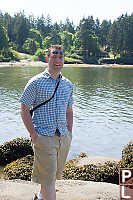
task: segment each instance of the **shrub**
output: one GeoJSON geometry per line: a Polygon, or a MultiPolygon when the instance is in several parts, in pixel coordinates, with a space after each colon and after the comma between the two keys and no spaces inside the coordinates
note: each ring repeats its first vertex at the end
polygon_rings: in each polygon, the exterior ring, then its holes
{"type": "MultiPolygon", "coordinates": [[[[63,179],[82,180],[86,181],[105,182],[118,184],[119,183],[119,179],[118,168],[116,164],[112,163],[109,162],[104,165],[99,167],[91,164],[89,165],[85,165],[81,167],[76,166],[75,164],[77,160],[78,159],[74,159],[67,162],[66,163],[65,168],[63,172],[63,179]]],[[[19,159],[7,165],[4,169],[4,178],[7,179],[14,179],[31,180],[32,169],[33,163],[33,156],[32,156],[29,155],[24,158],[19,159]]]]}
{"type": "Polygon", "coordinates": [[[13,55],[13,60],[18,61],[19,61],[21,57],[20,56],[17,51],[16,51],[12,49],[11,50],[11,51],[13,55]]]}
{"type": "Polygon", "coordinates": [[[120,57],[122,58],[117,58],[116,61],[117,64],[123,64],[132,65],[133,63],[133,57],[120,57]]]}
{"type": "Polygon", "coordinates": [[[87,181],[104,182],[112,183],[117,184],[119,184],[119,173],[118,166],[109,162],[105,164],[102,166],[98,166],[91,164],[85,165],[80,167],[75,165],[76,159],[74,160],[68,161],[66,164],[63,174],[64,179],[80,180],[87,181]]]}
{"type": "Polygon", "coordinates": [[[85,61],[86,63],[91,64],[98,64],[98,60],[97,57],[93,56],[88,57],[85,61]]]}
{"type": "Polygon", "coordinates": [[[18,61],[19,59],[18,55],[14,50],[10,49],[4,49],[0,51],[0,62],[8,62],[12,60],[18,61]]]}
{"type": "Polygon", "coordinates": [[[38,57],[38,60],[41,61],[46,62],[45,55],[46,57],[46,51],[45,51],[41,49],[37,49],[36,53],[35,54],[36,57],[38,57]]]}
{"type": "Polygon", "coordinates": [[[87,157],[88,157],[86,153],[80,153],[78,157],[80,158],[87,157]]]}
{"type": "Polygon", "coordinates": [[[28,37],[24,43],[22,48],[23,48],[24,53],[28,53],[29,54],[34,55],[34,54],[39,47],[40,47],[39,43],[33,39],[29,38],[28,37]]]}
{"type": "Polygon", "coordinates": [[[26,156],[26,157],[19,159],[7,165],[4,169],[4,178],[9,180],[16,179],[26,180],[30,181],[31,180],[31,176],[33,163],[33,156],[29,155],[26,156]]]}
{"type": "Polygon", "coordinates": [[[121,164],[122,162],[122,167],[128,168],[132,168],[133,166],[133,140],[132,140],[126,145],[125,145],[124,149],[122,151],[122,159],[121,164]]]}
{"type": "Polygon", "coordinates": [[[30,154],[31,155],[33,155],[33,151],[32,149],[30,140],[25,138],[19,138],[15,139],[11,141],[7,142],[0,146],[0,165],[5,165],[9,163],[18,159],[19,158],[21,158],[30,154]]]}

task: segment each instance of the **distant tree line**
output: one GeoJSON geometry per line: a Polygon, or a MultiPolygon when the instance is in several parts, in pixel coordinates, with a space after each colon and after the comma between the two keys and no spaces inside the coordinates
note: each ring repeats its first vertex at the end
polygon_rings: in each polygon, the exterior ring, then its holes
{"type": "Polygon", "coordinates": [[[67,18],[65,22],[60,21],[60,23],[53,23],[49,15],[45,16],[36,17],[33,15],[26,16],[24,12],[25,11],[17,13],[12,16],[7,13],[3,14],[0,10],[0,59],[2,55],[4,57],[7,52],[11,54],[10,49],[20,52],[27,53],[33,55],[40,55],[40,59],[44,60],[44,56],[41,56],[45,54],[47,48],[49,48],[51,44],[60,44],[64,47],[66,56],[69,57],[82,60],[84,62],[89,63],[93,63],[98,59],[102,57],[106,57],[112,54],[116,58],[129,58],[133,57],[133,14],[129,15],[126,14],[119,17],[113,22],[110,20],[104,20],[100,23],[99,19],[94,20],[93,16],[83,17],[77,26],[67,18]]]}

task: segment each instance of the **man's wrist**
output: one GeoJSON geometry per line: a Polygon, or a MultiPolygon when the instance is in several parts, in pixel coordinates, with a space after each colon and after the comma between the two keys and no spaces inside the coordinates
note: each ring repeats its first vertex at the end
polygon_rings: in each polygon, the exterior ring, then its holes
{"type": "Polygon", "coordinates": [[[38,135],[37,132],[32,132],[31,134],[30,132],[30,137],[34,137],[38,135]]]}

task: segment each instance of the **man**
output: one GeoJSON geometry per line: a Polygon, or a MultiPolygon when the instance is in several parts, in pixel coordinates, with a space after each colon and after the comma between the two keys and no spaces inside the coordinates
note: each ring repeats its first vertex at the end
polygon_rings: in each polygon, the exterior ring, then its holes
{"type": "Polygon", "coordinates": [[[69,150],[71,142],[72,136],[73,114],[72,106],[73,102],[73,88],[72,84],[69,80],[62,76],[60,71],[63,67],[64,63],[64,51],[62,47],[58,45],[52,45],[48,50],[48,68],[42,73],[34,77],[28,82],[20,99],[21,105],[21,116],[26,127],[30,135],[33,146],[34,154],[34,159],[32,179],[35,182],[41,184],[41,189],[39,194],[33,199],[44,200],[56,200],[56,196],[55,185],[56,179],[61,179],[62,172],[64,168],[65,163],[69,150]],[[59,85],[55,94],[53,98],[46,104],[37,108],[34,112],[33,117],[31,117],[30,112],[30,108],[34,107],[47,100],[52,96],[55,90],[55,89],[59,80],[59,85]]]}

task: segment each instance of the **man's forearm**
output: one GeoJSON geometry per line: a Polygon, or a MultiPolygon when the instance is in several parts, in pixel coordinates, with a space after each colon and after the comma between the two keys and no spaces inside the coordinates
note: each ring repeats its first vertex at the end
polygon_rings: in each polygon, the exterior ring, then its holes
{"type": "Polygon", "coordinates": [[[73,112],[72,108],[68,108],[66,114],[67,127],[70,132],[72,133],[73,119],[73,112]]]}
{"type": "Polygon", "coordinates": [[[32,122],[32,119],[30,114],[29,109],[25,108],[27,107],[23,105],[22,107],[21,105],[21,111],[20,111],[22,119],[26,128],[28,131],[31,137],[33,136],[33,137],[38,134],[36,132],[34,126],[32,122]]]}

